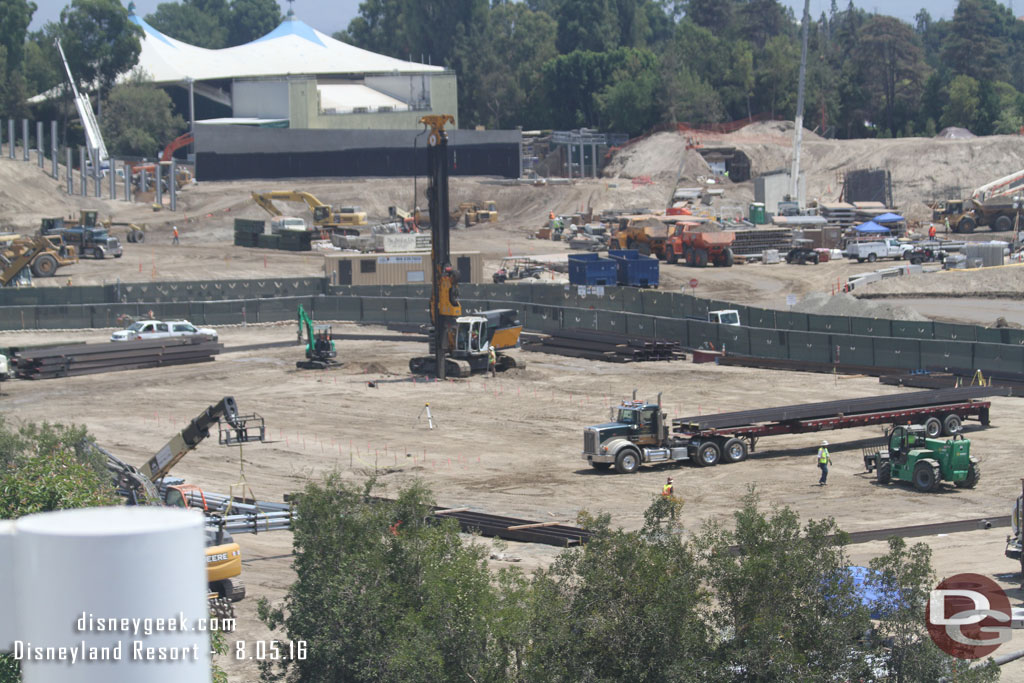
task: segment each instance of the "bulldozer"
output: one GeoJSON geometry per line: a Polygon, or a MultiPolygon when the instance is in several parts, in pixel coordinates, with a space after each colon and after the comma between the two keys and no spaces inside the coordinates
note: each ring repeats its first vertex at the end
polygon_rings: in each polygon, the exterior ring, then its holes
{"type": "MultiPolygon", "coordinates": [[[[525,366],[513,357],[500,351],[518,346],[522,327],[515,310],[507,309],[492,310],[464,315],[458,296],[459,272],[452,266],[450,245],[451,229],[444,221],[431,221],[431,252],[432,286],[430,304],[430,355],[412,358],[409,365],[411,373],[432,375],[445,380],[448,376],[466,377],[473,373],[487,371],[492,348],[496,355],[495,369],[501,371],[525,366]]],[[[455,121],[451,115],[429,115],[420,120],[429,130],[427,153],[429,180],[427,193],[430,216],[449,216],[447,135],[444,126],[455,121]]]]}
{"type": "Polygon", "coordinates": [[[16,234],[0,236],[0,286],[6,286],[20,281],[26,271],[35,277],[52,277],[58,268],[78,262],[77,253],[73,246],[64,244],[60,236],[24,236],[16,234]]]}
{"type": "Polygon", "coordinates": [[[927,437],[928,431],[924,425],[899,425],[887,432],[885,445],[880,449],[870,449],[864,453],[865,466],[868,472],[875,470],[878,484],[889,484],[892,479],[911,483],[920,493],[937,491],[942,481],[950,481],[958,488],[974,488],[980,479],[980,467],[978,459],[970,454],[970,441],[957,431],[951,439],[945,441],[927,437]]]}

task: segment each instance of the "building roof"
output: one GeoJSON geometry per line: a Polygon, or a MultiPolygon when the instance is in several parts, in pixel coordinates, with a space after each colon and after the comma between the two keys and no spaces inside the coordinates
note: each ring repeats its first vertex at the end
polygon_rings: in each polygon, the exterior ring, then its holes
{"type": "Polygon", "coordinates": [[[246,44],[217,50],[213,50],[190,45],[159,32],[139,16],[132,14],[130,19],[144,30],[138,65],[157,84],[179,83],[191,79],[196,81],[297,75],[338,74],[375,74],[443,72],[443,67],[423,65],[377,54],[334,39],[309,26],[293,15],[287,16],[278,27],[264,36],[246,44]]]}

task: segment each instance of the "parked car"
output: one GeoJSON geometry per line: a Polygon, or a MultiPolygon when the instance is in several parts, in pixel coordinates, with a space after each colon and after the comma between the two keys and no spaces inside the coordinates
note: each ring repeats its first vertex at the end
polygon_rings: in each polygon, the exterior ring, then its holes
{"type": "Polygon", "coordinates": [[[151,320],[142,320],[134,323],[125,329],[114,332],[111,337],[111,341],[146,340],[182,336],[188,336],[203,335],[211,337],[214,341],[218,341],[218,333],[211,328],[197,328],[186,320],[167,321],[151,320]]]}
{"type": "Polygon", "coordinates": [[[111,335],[111,341],[145,340],[170,337],[171,333],[167,322],[155,320],[142,320],[134,323],[124,330],[118,330],[111,335]]]}
{"type": "Polygon", "coordinates": [[[187,320],[178,320],[176,321],[169,321],[171,336],[189,336],[202,335],[210,337],[216,342],[218,339],[218,334],[215,329],[204,327],[196,327],[187,320]]]}

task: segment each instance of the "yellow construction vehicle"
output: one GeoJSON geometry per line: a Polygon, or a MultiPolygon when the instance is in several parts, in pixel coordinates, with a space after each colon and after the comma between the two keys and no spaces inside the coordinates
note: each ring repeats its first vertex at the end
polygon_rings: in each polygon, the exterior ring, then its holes
{"type": "MultiPolygon", "coordinates": [[[[218,427],[218,442],[223,445],[232,445],[265,440],[264,419],[257,415],[240,416],[233,397],[224,397],[221,401],[207,408],[176,434],[140,469],[127,464],[96,444],[91,445],[107,457],[107,468],[112,474],[119,493],[126,498],[129,504],[159,504],[186,507],[196,507],[188,503],[196,498],[189,493],[198,489],[194,486],[169,482],[164,480],[174,466],[207,437],[214,426],[218,427]]],[[[235,603],[245,597],[245,588],[240,578],[241,568],[241,549],[228,532],[208,530],[206,554],[209,589],[213,601],[210,606],[223,616],[224,600],[235,603]]]]}
{"type": "MultiPolygon", "coordinates": [[[[451,265],[450,226],[443,221],[431,221],[432,249],[431,253],[432,291],[430,302],[430,355],[410,359],[410,370],[414,373],[432,374],[443,380],[449,376],[465,377],[488,369],[492,348],[495,355],[495,369],[500,371],[525,366],[513,357],[497,351],[518,346],[522,327],[515,310],[509,309],[494,310],[464,315],[458,299],[458,271],[451,265]]],[[[451,115],[429,115],[420,120],[431,130],[427,142],[429,184],[427,192],[431,216],[449,216],[447,136],[444,125],[455,121],[451,115]]]]}
{"type": "Polygon", "coordinates": [[[365,212],[332,207],[322,202],[309,192],[297,191],[275,191],[263,193],[252,193],[252,200],[273,216],[278,217],[284,214],[274,205],[273,201],[296,202],[305,203],[313,215],[313,223],[317,228],[336,231],[337,228],[352,227],[367,225],[367,217],[365,212]]]}
{"type": "Polygon", "coordinates": [[[16,234],[0,235],[0,286],[5,286],[17,280],[27,267],[30,273],[37,277],[52,277],[58,268],[78,262],[77,253],[73,246],[63,244],[60,236],[24,236],[16,234]]]}

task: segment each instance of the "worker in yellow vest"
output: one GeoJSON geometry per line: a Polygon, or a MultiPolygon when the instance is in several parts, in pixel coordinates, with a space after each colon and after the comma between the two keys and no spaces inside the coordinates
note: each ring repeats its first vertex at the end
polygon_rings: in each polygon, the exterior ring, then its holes
{"type": "Polygon", "coordinates": [[[672,477],[668,477],[666,482],[663,488],[662,495],[666,497],[672,496],[674,492],[673,481],[672,477]]]}
{"type": "Polygon", "coordinates": [[[496,352],[493,346],[489,346],[488,353],[488,369],[492,377],[496,377],[496,352]]]}
{"type": "Polygon", "coordinates": [[[821,476],[818,485],[823,486],[827,484],[828,468],[832,463],[829,452],[827,440],[822,440],[821,445],[818,451],[817,463],[819,468],[821,469],[821,476]]]}

